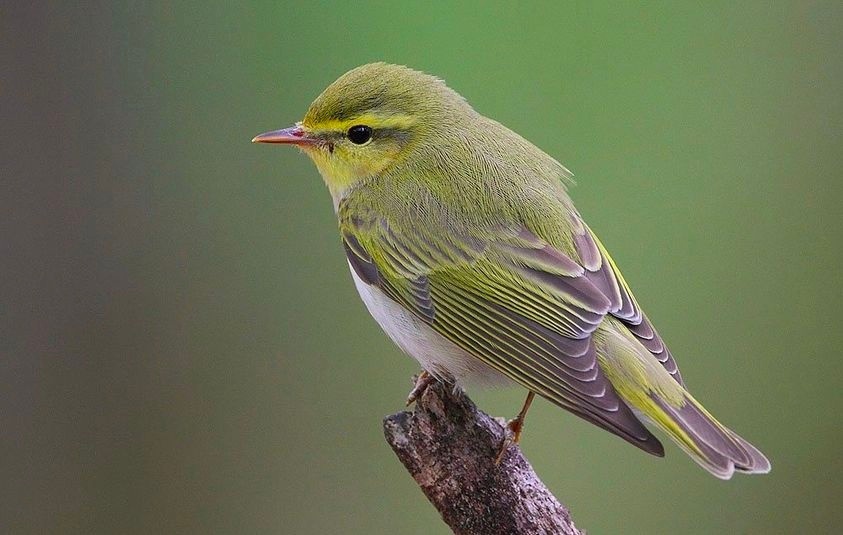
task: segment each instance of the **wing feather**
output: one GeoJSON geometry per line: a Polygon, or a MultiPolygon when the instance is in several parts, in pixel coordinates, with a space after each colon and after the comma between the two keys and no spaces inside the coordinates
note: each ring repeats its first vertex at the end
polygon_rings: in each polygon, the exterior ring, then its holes
{"type": "Polygon", "coordinates": [[[452,231],[445,239],[432,239],[413,229],[400,229],[371,215],[348,217],[340,205],[341,232],[349,262],[363,282],[377,286],[391,298],[415,314],[438,332],[487,365],[553,402],[654,454],[662,454],[662,447],[620,398],[598,364],[592,335],[607,313],[617,309],[618,296],[608,296],[588,275],[593,262],[584,262],[585,267],[523,226],[496,229],[481,238],[452,231]]]}
{"type": "Polygon", "coordinates": [[[574,240],[576,248],[585,269],[585,278],[595,285],[610,301],[609,313],[623,322],[628,329],[636,338],[664,367],[680,384],[684,384],[675,361],[670,352],[636,301],[627,283],[606,249],[587,225],[575,213],[573,220],[575,229],[574,240]]]}
{"type": "Polygon", "coordinates": [[[434,328],[455,343],[493,368],[556,404],[652,453],[661,454],[661,446],[619,397],[597,364],[594,343],[590,338],[581,340],[581,354],[573,358],[565,353],[570,342],[561,340],[561,335],[551,333],[525,319],[481,298],[467,296],[463,288],[433,283],[433,292],[439,314],[433,324],[434,328]]]}

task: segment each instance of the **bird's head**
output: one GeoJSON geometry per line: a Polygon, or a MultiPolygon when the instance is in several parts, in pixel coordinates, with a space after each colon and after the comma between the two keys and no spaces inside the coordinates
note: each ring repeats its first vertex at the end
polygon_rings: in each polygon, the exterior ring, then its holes
{"type": "Polygon", "coordinates": [[[439,130],[459,123],[459,118],[472,110],[464,100],[437,78],[406,67],[381,63],[374,63],[358,67],[346,73],[325,89],[311,105],[303,119],[291,127],[258,135],[252,142],[290,144],[298,146],[313,160],[334,196],[341,196],[342,192],[360,182],[377,176],[407,156],[413,148],[436,138],[439,130]]]}

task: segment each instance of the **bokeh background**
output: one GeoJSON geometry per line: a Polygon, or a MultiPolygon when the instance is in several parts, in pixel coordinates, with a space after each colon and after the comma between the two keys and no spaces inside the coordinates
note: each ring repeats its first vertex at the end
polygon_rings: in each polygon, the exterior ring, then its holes
{"type": "MultiPolygon", "coordinates": [[[[147,3],[4,3],[0,10],[0,170],[0,296],[0,529],[7,533],[446,533],[445,527],[383,441],[380,418],[401,408],[415,365],[390,344],[358,301],[338,239],[329,196],[309,161],[294,150],[249,144],[252,135],[297,121],[322,88],[353,66],[380,59],[439,74],[480,110],[516,130],[570,167],[579,181],[572,194],[580,209],[606,243],[675,354],[692,389],[711,411],[762,448],[774,462],[771,475],[721,482],[707,475],[671,444],[666,459],[655,459],[542,401],[532,410],[522,447],[542,477],[590,533],[828,533],[842,525],[843,355],[841,241],[843,234],[843,10],[839,2],[802,2],[472,4],[468,3],[175,2],[147,3]]],[[[489,413],[512,416],[521,404],[522,391],[471,392],[489,413]]]]}

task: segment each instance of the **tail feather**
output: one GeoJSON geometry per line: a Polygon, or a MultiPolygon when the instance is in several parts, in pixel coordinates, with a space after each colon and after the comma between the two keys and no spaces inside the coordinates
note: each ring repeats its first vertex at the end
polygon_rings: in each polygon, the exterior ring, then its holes
{"type": "Polygon", "coordinates": [[[762,453],[748,442],[720,423],[697,402],[691,395],[686,393],[684,405],[676,406],[655,396],[651,397],[662,414],[652,420],[662,429],[698,464],[720,479],[730,479],[734,472],[751,473],[766,473],[770,471],[770,463],[762,453]]]}
{"type": "Polygon", "coordinates": [[[733,439],[748,453],[753,462],[746,466],[735,466],[735,470],[744,473],[751,474],[756,473],[761,474],[770,472],[771,468],[771,463],[762,452],[744,439],[730,430],[728,430],[733,439]]]}
{"type": "Polygon", "coordinates": [[[770,463],[760,451],[720,423],[694,399],[639,340],[623,325],[607,317],[593,336],[596,342],[597,356],[602,369],[623,400],[635,411],[636,415],[660,428],[672,439],[697,463],[718,478],[730,479],[735,472],[752,473],[765,473],[770,471],[770,463]]]}

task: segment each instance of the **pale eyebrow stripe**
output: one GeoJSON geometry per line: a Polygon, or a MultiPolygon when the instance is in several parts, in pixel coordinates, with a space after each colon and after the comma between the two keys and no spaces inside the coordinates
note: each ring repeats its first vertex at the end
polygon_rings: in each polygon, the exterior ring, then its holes
{"type": "Polygon", "coordinates": [[[361,124],[366,125],[371,127],[375,130],[388,130],[390,129],[403,130],[409,129],[412,125],[416,123],[416,118],[408,115],[399,114],[384,116],[368,113],[351,118],[353,119],[339,120],[334,119],[326,121],[314,126],[313,130],[316,132],[324,131],[343,132],[347,131],[349,127],[361,124]]]}

